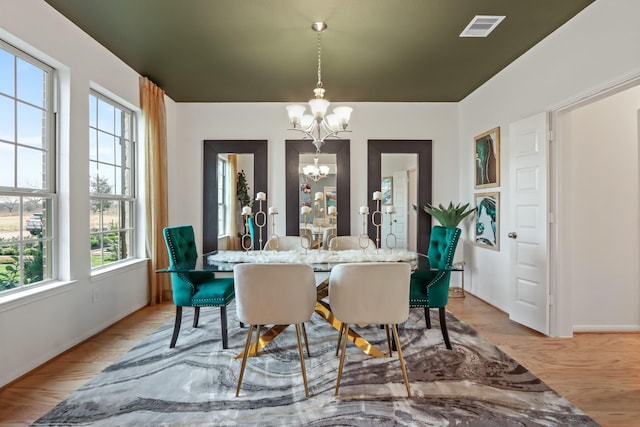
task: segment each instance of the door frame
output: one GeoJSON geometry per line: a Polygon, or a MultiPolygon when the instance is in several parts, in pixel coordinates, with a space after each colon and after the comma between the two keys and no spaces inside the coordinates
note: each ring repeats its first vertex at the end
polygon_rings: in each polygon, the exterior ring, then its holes
{"type": "Polygon", "coordinates": [[[549,282],[551,299],[550,322],[550,337],[573,337],[573,293],[571,269],[566,267],[560,260],[560,254],[565,253],[562,243],[562,238],[567,236],[563,229],[563,211],[559,201],[571,198],[571,194],[567,194],[562,190],[570,184],[569,178],[560,179],[560,167],[565,168],[570,165],[571,159],[564,158],[562,154],[563,144],[566,144],[570,137],[566,135],[563,120],[565,115],[577,109],[615,94],[634,87],[640,86],[640,76],[636,76],[597,90],[592,93],[556,106],[550,110],[549,122],[551,143],[549,149],[549,196],[548,196],[550,211],[554,213],[552,220],[549,224],[549,282]],[[560,283],[570,284],[561,287],[560,283]]]}

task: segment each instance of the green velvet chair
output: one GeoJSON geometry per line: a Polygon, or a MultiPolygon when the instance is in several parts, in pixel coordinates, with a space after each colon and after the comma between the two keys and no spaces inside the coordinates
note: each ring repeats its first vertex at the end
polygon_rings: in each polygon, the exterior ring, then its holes
{"type": "Polygon", "coordinates": [[[438,308],[441,329],[447,349],[451,349],[446,323],[446,312],[445,308],[448,301],[450,277],[452,269],[453,259],[461,231],[458,227],[450,227],[434,226],[431,231],[431,237],[428,251],[429,267],[424,269],[419,268],[411,275],[410,294],[410,308],[424,308],[427,328],[431,328],[429,308],[438,308]]]}
{"type": "Polygon", "coordinates": [[[194,307],[193,327],[198,327],[200,307],[220,307],[221,326],[223,349],[228,348],[227,321],[226,306],[234,300],[234,283],[233,278],[216,278],[214,273],[206,270],[195,270],[198,256],[195,243],[194,234],[192,226],[166,227],[163,232],[169,255],[170,267],[166,270],[171,273],[171,279],[173,298],[176,308],[176,314],[170,348],[174,348],[180,331],[183,307],[194,307]]]}

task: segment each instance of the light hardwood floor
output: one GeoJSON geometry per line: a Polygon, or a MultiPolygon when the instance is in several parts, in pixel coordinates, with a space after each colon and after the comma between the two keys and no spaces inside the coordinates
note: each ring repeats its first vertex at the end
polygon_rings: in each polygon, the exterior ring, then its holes
{"type": "MultiPolygon", "coordinates": [[[[572,338],[549,338],[509,320],[506,314],[468,294],[465,298],[450,298],[448,309],[459,318],[469,324],[543,380],[547,384],[591,416],[595,421],[606,427],[640,425],[640,334],[577,334],[572,338]]],[[[142,309],[9,385],[0,391],[0,426],[24,426],[34,421],[142,339],[174,316],[174,307],[171,303],[142,309]]],[[[455,346],[455,335],[451,341],[455,346]]],[[[440,333],[437,329],[430,333],[440,333]]]]}

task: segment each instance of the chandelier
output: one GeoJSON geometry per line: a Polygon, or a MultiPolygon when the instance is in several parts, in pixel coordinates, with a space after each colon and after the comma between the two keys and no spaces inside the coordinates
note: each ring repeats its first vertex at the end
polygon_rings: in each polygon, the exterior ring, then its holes
{"type": "Polygon", "coordinates": [[[311,138],[316,148],[316,153],[320,153],[320,149],[327,138],[336,137],[338,133],[345,132],[349,122],[351,113],[353,109],[347,106],[342,106],[334,108],[332,113],[326,114],[330,103],[324,96],[325,91],[321,77],[321,33],[328,27],[325,22],[320,21],[312,24],[312,28],[317,34],[317,41],[318,61],[317,76],[318,80],[314,92],[315,98],[308,101],[311,114],[305,114],[306,110],[305,105],[290,105],[286,107],[292,128],[288,130],[294,130],[305,133],[306,137],[311,138]]]}
{"type": "Polygon", "coordinates": [[[318,166],[318,156],[314,156],[314,165],[308,165],[303,167],[303,173],[306,178],[310,179],[314,182],[318,182],[320,180],[328,176],[330,170],[329,166],[324,165],[318,166]]]}

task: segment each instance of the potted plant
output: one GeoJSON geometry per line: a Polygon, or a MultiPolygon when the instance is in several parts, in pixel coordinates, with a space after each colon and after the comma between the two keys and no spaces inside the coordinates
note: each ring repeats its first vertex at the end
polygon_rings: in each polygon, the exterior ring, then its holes
{"type": "Polygon", "coordinates": [[[423,206],[423,210],[440,222],[443,227],[457,227],[464,218],[476,211],[476,208],[469,208],[469,203],[462,205],[459,202],[455,207],[451,201],[447,207],[445,207],[441,204],[436,207],[430,204],[423,206]]]}
{"type": "MultiPolygon", "coordinates": [[[[252,207],[253,203],[252,197],[249,194],[250,188],[244,170],[237,173],[236,190],[236,198],[239,203],[239,208],[236,212],[241,212],[242,207],[247,206],[252,207]]],[[[240,241],[240,248],[244,247],[241,240],[244,234],[249,232],[245,228],[244,218],[240,215],[240,221],[238,224],[241,228],[242,231],[238,231],[237,235],[240,241]]],[[[250,239],[248,236],[247,238],[245,238],[249,240],[244,242],[246,245],[250,245],[250,239]]]]}

